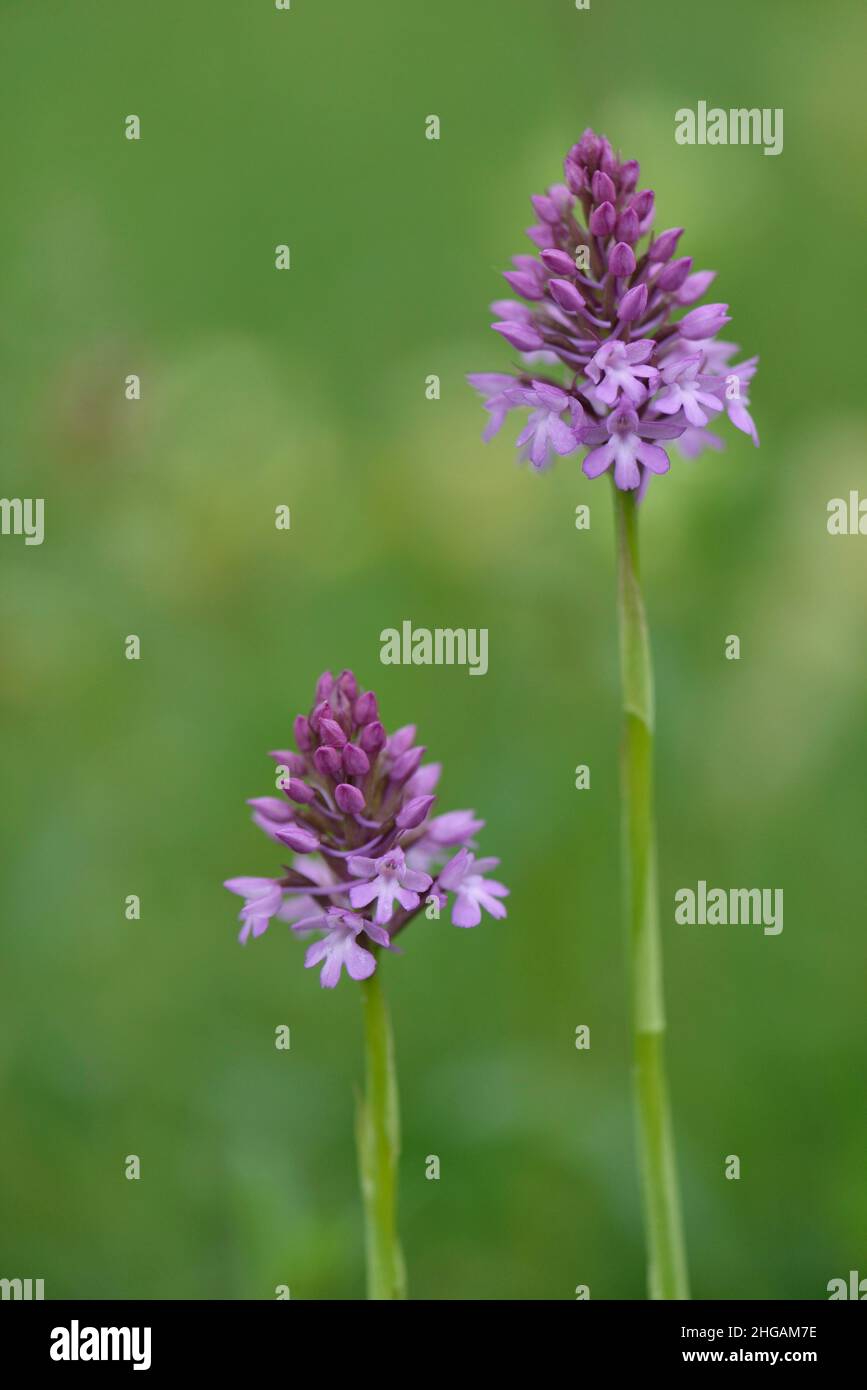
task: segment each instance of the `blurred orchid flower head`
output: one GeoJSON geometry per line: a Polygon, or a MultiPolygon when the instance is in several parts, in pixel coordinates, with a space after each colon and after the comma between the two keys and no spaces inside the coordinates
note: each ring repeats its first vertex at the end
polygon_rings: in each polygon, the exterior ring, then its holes
{"type": "Polygon", "coordinates": [[[730,320],[726,303],[713,303],[690,308],[706,294],[716,272],[694,269],[691,256],[676,256],[682,227],[655,232],[655,193],[638,188],[639,164],[615,154],[608,140],[588,129],[565,157],[565,181],[532,198],[536,221],[527,233],[537,252],[515,257],[504,278],[520,299],[495,301],[493,327],[520,357],[511,373],[472,373],[467,379],[482,396],[489,419],[483,438],[492,439],[513,409],[532,412],[516,439],[521,458],[540,471],[550,467],[556,457],[587,449],[582,470],[591,478],[610,471],[617,487],[643,495],[651,476],[670,469],[668,447],[673,441],[686,458],[723,444],[709,426],[722,412],[758,446],[758,432],[749,411],[748,389],[758,358],[731,365],[738,346],[717,341],[717,334],[730,320]]]}
{"type": "Polygon", "coordinates": [[[393,937],[423,910],[436,917],[451,904],[451,921],[460,928],[478,925],[484,911],[495,919],[505,917],[506,886],[485,876],[500,861],[474,858],[475,836],[485,823],[470,809],[433,814],[441,767],[424,761],[425,748],[416,742],[416,726],[406,726],[389,735],[380,721],[376,695],[361,690],[353,673],[347,670],[336,678],[328,671],[319,678],[311,711],[294,719],[296,750],[277,750],[270,755],[288,772],[279,785],[283,795],[252,798],[253,820],[272,841],[293,851],[292,862],[273,878],[235,877],[223,885],[242,898],[240,942],[263,935],[272,920],[286,922],[298,937],[317,936],[306,952],[305,966],[321,966],[320,984],[332,989],[345,969],[350,979],[363,980],[376,970],[376,949],[393,950],[393,937]]]}

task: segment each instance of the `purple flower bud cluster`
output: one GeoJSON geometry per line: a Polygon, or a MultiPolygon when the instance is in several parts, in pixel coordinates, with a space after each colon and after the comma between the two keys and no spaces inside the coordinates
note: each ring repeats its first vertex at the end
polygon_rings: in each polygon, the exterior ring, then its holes
{"type": "Polygon", "coordinates": [[[415,726],[406,726],[389,735],[380,720],[376,695],[361,690],[351,670],[335,678],[327,671],[320,677],[311,714],[295,718],[294,731],[298,752],[279,750],[270,754],[288,774],[280,780],[283,797],[252,798],[253,820],[272,840],[294,851],[280,878],[233,877],[223,886],[242,897],[240,942],[262,935],[273,918],[286,922],[299,937],[322,933],[306,952],[305,966],[321,965],[321,985],[334,988],[344,967],[353,980],[368,978],[377,966],[371,945],[391,950],[393,939],[421,910],[433,911],[436,916],[451,903],[451,923],[467,929],[480,923],[483,909],[494,918],[505,918],[507,887],[485,875],[500,862],[493,858],[476,858],[474,837],[484,824],[470,809],[431,816],[441,765],[423,762],[425,748],[417,744],[415,726]]]}
{"type": "Polygon", "coordinates": [[[733,424],[759,442],[748,408],[748,389],[759,359],[728,365],[738,346],[717,340],[717,333],[730,321],[727,304],[714,303],[692,308],[714,281],[715,271],[693,271],[691,256],[676,256],[682,227],[655,232],[655,193],[638,189],[639,164],[616,156],[607,139],[587,130],[565,158],[565,182],[531,199],[537,221],[527,232],[538,253],[518,256],[503,277],[521,300],[496,300],[493,327],[521,356],[514,374],[472,374],[467,379],[481,394],[491,419],[483,437],[493,438],[512,409],[529,408],[529,419],[516,440],[522,457],[540,470],[550,466],[554,455],[568,455],[585,446],[584,471],[591,478],[610,470],[619,489],[644,491],[652,474],[665,473],[671,464],[664,444],[674,440],[687,458],[724,442],[708,428],[714,416],[726,410],[733,424]]]}

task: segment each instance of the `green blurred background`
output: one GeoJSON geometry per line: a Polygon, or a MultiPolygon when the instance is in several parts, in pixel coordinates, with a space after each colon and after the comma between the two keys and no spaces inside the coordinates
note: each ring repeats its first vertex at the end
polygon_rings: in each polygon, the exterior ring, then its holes
{"type": "Polygon", "coordinates": [[[844,4],[595,0],[585,13],[566,0],[298,0],[283,14],[268,0],[2,1],[5,210],[0,226],[2,495],[46,498],[45,545],[0,540],[5,871],[0,1022],[0,1276],[45,1278],[47,1297],[268,1298],[285,1282],[295,1298],[356,1298],[364,1292],[352,1092],[361,1077],[359,996],[349,984],[324,993],[284,928],[241,950],[225,876],[275,870],[273,847],[249,822],[243,798],[271,790],[270,748],[284,746],[322,668],[353,666],[393,727],[413,719],[444,770],[441,808],[476,806],[512,891],[509,919],[466,933],[420,921],[383,968],[396,1028],[404,1130],[400,1221],[415,1298],[498,1298],[644,1297],[643,1248],[631,1120],[628,1021],[618,868],[618,701],[610,496],[569,458],[541,479],[515,467],[511,424],[490,447],[465,371],[506,369],[511,352],[486,326],[509,256],[527,249],[528,195],[559,179],[563,153],[587,124],[606,132],[657,192],[661,226],[685,225],[682,250],[719,272],[717,296],[734,306],[727,335],[762,357],[752,399],[763,447],[725,425],[727,447],[654,482],[643,512],[645,578],[658,674],[658,793],[671,1078],[695,1296],[825,1298],[827,1280],[867,1266],[865,1162],[865,539],[828,537],[826,502],[864,484],[863,273],[863,6],[844,4]],[[490,672],[380,666],[379,631],[402,621],[490,629],[490,672]],[[785,109],[785,152],[675,146],[674,111],[699,101],[785,109]],[[674,926],[673,892],[702,878],[715,885],[783,887],[785,931],[674,926]],[[124,401],[124,377],[142,375],[142,401],[124,401]],[[591,791],[574,790],[575,764],[591,765],[591,791]],[[591,503],[590,532],[574,530],[577,503],[591,503]],[[143,640],[139,663],[123,659],[127,633],[143,640]],[[273,528],[278,503],[292,507],[291,532],[273,528]],[[142,920],[124,920],[128,893],[141,895],[142,920]],[[574,1050],[577,1024],[591,1025],[591,1051],[574,1050]],[[293,268],[274,270],[274,245],[286,242],[293,268]],[[723,657],[727,634],[741,635],[740,663],[723,657]],[[122,135],[128,113],[142,118],[139,144],[122,135]],[[427,374],[442,376],[442,400],[425,400],[427,374]],[[279,1023],[292,1027],[291,1052],[274,1050],[279,1023]],[[141,1181],[123,1177],[129,1153],[142,1157],[141,1181]],[[442,1180],[424,1179],[429,1153],[441,1156],[442,1180]],[[730,1153],[743,1162],[739,1183],[722,1176],[730,1153]],[[438,144],[423,138],[430,113],[443,122],[438,144]]]}

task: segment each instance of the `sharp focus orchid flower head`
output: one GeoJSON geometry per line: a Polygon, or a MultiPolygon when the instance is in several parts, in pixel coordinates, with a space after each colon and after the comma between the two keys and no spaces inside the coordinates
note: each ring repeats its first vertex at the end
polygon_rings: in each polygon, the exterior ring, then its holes
{"type": "MultiPolygon", "coordinates": [[[[320,983],[329,989],[337,984],[344,968],[351,979],[364,980],[376,970],[377,949],[391,949],[395,935],[428,906],[436,918],[452,897],[452,922],[462,928],[479,924],[483,909],[493,918],[505,918],[505,886],[482,875],[499,861],[474,858],[475,834],[485,826],[472,809],[433,814],[441,765],[423,762],[425,748],[416,742],[416,726],[408,725],[388,735],[379,718],[378,702],[372,692],[362,692],[352,671],[336,678],[328,671],[319,678],[311,711],[293,722],[298,753],[283,749],[271,755],[288,774],[279,781],[283,797],[252,797],[253,820],[273,842],[292,849],[291,863],[272,878],[240,877],[227,880],[224,886],[244,899],[240,942],[263,935],[272,920],[286,922],[298,937],[321,933],[307,951],[305,966],[321,965],[320,983]]],[[[549,421],[562,393],[548,389],[531,395],[538,419],[533,434],[563,442],[561,434],[549,421]]],[[[570,406],[570,418],[584,422],[583,410],[570,406]]]]}
{"type": "Polygon", "coordinates": [[[505,277],[512,291],[528,302],[496,301],[494,328],[522,359],[511,374],[480,373],[467,378],[483,398],[490,419],[483,436],[487,441],[498,432],[511,410],[528,408],[532,413],[516,439],[521,455],[538,472],[581,447],[594,446],[584,457],[582,468],[590,478],[610,469],[617,487],[643,495],[652,473],[666,473],[670,464],[667,450],[651,440],[672,441],[686,458],[723,444],[708,426],[724,409],[732,423],[759,444],[756,427],[748,410],[748,388],[759,359],[751,358],[736,368],[726,365],[736,346],[717,342],[716,335],[731,320],[726,303],[691,306],[708,291],[716,272],[693,269],[691,256],[674,257],[684,228],[654,231],[655,201],[652,190],[638,190],[639,165],[635,160],[622,161],[605,138],[588,129],[564,160],[565,182],[531,199],[537,223],[527,231],[539,254],[518,256],[505,277]]]}

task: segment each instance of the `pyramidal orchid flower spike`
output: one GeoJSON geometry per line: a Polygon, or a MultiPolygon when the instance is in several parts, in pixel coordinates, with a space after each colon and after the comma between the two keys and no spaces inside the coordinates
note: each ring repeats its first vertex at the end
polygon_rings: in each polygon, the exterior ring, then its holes
{"type": "MultiPolygon", "coordinates": [[[[625,899],[628,926],[637,1127],[648,1257],[648,1293],[651,1298],[689,1298],[685,1248],[665,1066],[662,955],[656,894],[657,876],[653,781],[654,692],[649,638],[638,564],[638,506],[652,477],[669,472],[674,450],[689,459],[724,443],[714,429],[722,415],[759,445],[748,397],[758,358],[735,362],[739,348],[717,337],[730,320],[726,303],[699,304],[715,279],[715,271],[694,270],[691,256],[678,254],[683,228],[655,230],[655,194],[638,188],[639,164],[616,155],[607,139],[588,129],[565,157],[565,182],[532,199],[536,222],[527,232],[537,252],[517,257],[504,278],[520,299],[496,301],[494,329],[520,357],[510,373],[474,374],[467,378],[483,397],[489,421],[483,438],[493,438],[512,411],[530,411],[516,439],[522,457],[541,472],[557,457],[583,452],[582,470],[592,480],[606,472],[612,480],[616,516],[623,736],[621,765],[625,899]]],[[[491,891],[472,886],[474,867],[462,860],[441,872],[438,887],[457,891],[461,920],[470,921],[491,891]]],[[[265,910],[255,899],[246,909],[254,934],[265,910]]]]}
{"type": "Polygon", "coordinates": [[[388,1014],[377,975],[382,953],[399,951],[393,941],[420,913],[433,920],[448,912],[455,927],[476,927],[483,918],[504,919],[507,888],[489,875],[499,860],[475,857],[476,836],[485,824],[471,809],[440,813],[436,808],[441,765],[423,762],[426,749],[417,743],[415,726],[405,726],[388,735],[380,719],[376,695],[361,691],[351,670],[335,677],[328,671],[319,678],[311,711],[294,719],[295,750],[276,750],[271,755],[280,766],[279,795],[251,798],[253,821],[275,845],[293,852],[273,877],[234,877],[223,886],[243,899],[238,939],[243,945],[262,936],[273,922],[284,923],[296,938],[310,940],[303,963],[309,969],[319,968],[321,986],[332,990],[344,975],[360,984],[363,1000],[367,1086],[356,1123],[365,1218],[368,1295],[376,1299],[405,1298],[405,1277],[396,1227],[396,1190],[399,1137],[394,1051],[388,1014]]]}
{"type": "Polygon", "coordinates": [[[424,747],[416,743],[416,727],[407,726],[388,736],[379,720],[376,696],[361,693],[353,673],[345,671],[336,679],[327,671],[319,680],[311,712],[294,720],[298,752],[280,751],[271,754],[288,773],[279,783],[283,796],[252,798],[253,820],[271,839],[293,851],[292,862],[272,878],[239,877],[226,880],[225,887],[242,898],[240,943],[262,936],[272,921],[286,923],[298,938],[319,931],[325,935],[306,950],[305,966],[321,966],[320,983],[332,989],[345,972],[353,980],[367,979],[377,968],[375,945],[390,951],[394,937],[424,910],[437,917],[450,905],[453,924],[463,927],[479,924],[483,910],[493,918],[505,918],[505,887],[481,876],[497,866],[497,859],[477,860],[472,873],[475,837],[485,824],[470,809],[437,814],[435,790],[442,770],[437,763],[423,764],[424,747]],[[467,921],[469,901],[478,904],[473,921],[467,921]]]}
{"type": "Polygon", "coordinates": [[[468,379],[481,395],[490,419],[483,438],[496,436],[511,411],[531,411],[516,439],[521,458],[541,472],[556,459],[585,449],[582,468],[590,479],[609,471],[617,488],[643,495],[652,476],[669,471],[672,448],[690,459],[723,443],[710,427],[723,413],[758,446],[758,432],[749,411],[748,389],[758,358],[732,364],[738,346],[716,339],[731,317],[724,302],[691,307],[708,292],[716,273],[693,269],[691,256],[676,256],[683,228],[654,231],[655,201],[653,191],[638,189],[639,164],[616,155],[607,140],[588,129],[564,159],[564,182],[531,199],[537,222],[526,231],[538,253],[516,256],[504,278],[520,300],[496,300],[494,329],[521,358],[511,373],[471,374],[468,379]]]}

